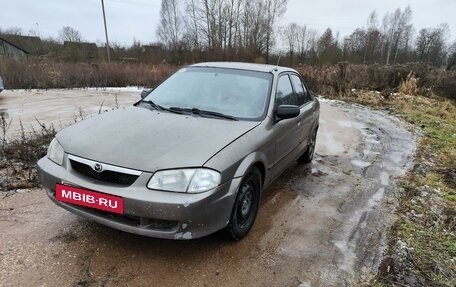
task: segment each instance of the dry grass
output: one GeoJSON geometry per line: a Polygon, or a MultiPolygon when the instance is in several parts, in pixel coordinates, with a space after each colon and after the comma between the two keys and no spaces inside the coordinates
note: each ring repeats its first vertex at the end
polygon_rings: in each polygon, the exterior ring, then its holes
{"type": "MultiPolygon", "coordinates": [[[[444,97],[456,99],[456,71],[444,71],[424,64],[416,63],[386,66],[378,65],[359,65],[343,62],[336,65],[318,67],[306,65],[298,67],[297,70],[303,75],[311,90],[318,94],[335,96],[345,94],[352,89],[361,89],[379,91],[386,95],[396,92],[402,92],[409,95],[422,94],[436,94],[444,97]]],[[[9,59],[0,61],[0,73],[4,79],[6,88],[13,89],[21,88],[28,89],[35,89],[96,87],[111,86],[115,87],[133,85],[154,87],[179,68],[176,66],[164,64],[156,65],[120,63],[116,62],[109,65],[105,63],[71,63],[46,60],[39,60],[17,61],[9,59]]]]}
{"type": "Polygon", "coordinates": [[[26,133],[22,130],[21,136],[13,139],[7,139],[6,134],[9,124],[4,117],[0,117],[0,127],[2,131],[0,150],[0,191],[8,191],[20,189],[38,187],[39,185],[36,169],[36,162],[42,157],[46,155],[48,145],[56,133],[52,126],[48,127],[40,123],[41,129],[38,131],[33,131],[26,133]]]}
{"type": "Polygon", "coordinates": [[[401,93],[407,95],[417,95],[418,89],[418,78],[416,78],[413,72],[410,72],[405,81],[404,81],[399,85],[398,89],[399,93],[401,93]]]}
{"type": "Polygon", "coordinates": [[[401,84],[404,84],[406,94],[436,95],[452,99],[456,99],[456,72],[437,69],[423,64],[415,63],[385,66],[379,65],[358,65],[346,63],[340,63],[337,65],[318,67],[305,65],[297,68],[304,78],[313,92],[325,96],[343,96],[353,89],[361,90],[378,91],[385,95],[389,95],[400,90],[401,84]]]}
{"type": "Polygon", "coordinates": [[[174,72],[177,68],[174,66],[164,64],[160,65],[113,63],[109,65],[105,63],[87,64],[89,63],[73,63],[35,60],[23,61],[17,61],[10,59],[0,61],[0,74],[4,80],[5,88],[10,89],[40,89],[63,88],[104,87],[121,87],[131,85],[154,87],[174,72]]]}

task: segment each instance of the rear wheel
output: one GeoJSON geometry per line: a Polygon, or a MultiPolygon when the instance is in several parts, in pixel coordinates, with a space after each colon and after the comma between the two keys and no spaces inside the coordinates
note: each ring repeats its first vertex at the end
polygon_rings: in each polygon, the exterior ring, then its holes
{"type": "Polygon", "coordinates": [[[303,164],[309,163],[311,162],[314,156],[315,151],[316,139],[317,134],[317,130],[316,129],[312,136],[310,142],[309,142],[306,150],[305,153],[298,158],[298,163],[305,163],[303,164]]]}
{"type": "Polygon", "coordinates": [[[258,212],[261,189],[262,187],[261,174],[257,168],[253,168],[242,180],[239,188],[233,208],[231,217],[228,226],[224,229],[229,237],[234,240],[239,240],[246,236],[252,227],[258,212]]]}

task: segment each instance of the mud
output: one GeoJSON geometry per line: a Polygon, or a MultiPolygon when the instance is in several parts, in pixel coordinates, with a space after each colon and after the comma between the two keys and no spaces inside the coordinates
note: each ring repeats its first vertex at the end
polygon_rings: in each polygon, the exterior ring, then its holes
{"type": "MultiPolygon", "coordinates": [[[[310,165],[293,165],[265,192],[258,217],[250,234],[240,242],[233,243],[216,234],[198,240],[184,241],[161,240],[133,235],[114,230],[75,216],[52,204],[41,189],[17,193],[0,200],[0,286],[349,286],[370,278],[376,271],[381,261],[385,242],[385,232],[390,221],[392,191],[396,189],[395,178],[405,172],[411,163],[415,149],[415,140],[405,124],[387,113],[337,102],[322,101],[320,129],[317,141],[317,155],[310,165]]],[[[55,111],[67,105],[64,101],[55,100],[55,111]]],[[[137,101],[138,95],[125,96],[125,103],[137,101]]],[[[49,112],[46,116],[52,122],[60,116],[49,112]]],[[[2,101],[0,108],[10,109],[7,101],[2,101]]],[[[76,100],[82,105],[94,98],[76,100]]]]}

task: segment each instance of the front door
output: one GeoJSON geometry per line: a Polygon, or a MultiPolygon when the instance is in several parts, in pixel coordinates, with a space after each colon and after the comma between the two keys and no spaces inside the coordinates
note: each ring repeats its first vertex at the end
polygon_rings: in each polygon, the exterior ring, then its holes
{"type": "MultiPolygon", "coordinates": [[[[275,152],[273,173],[273,177],[277,176],[287,168],[292,161],[298,156],[303,139],[302,128],[304,115],[301,113],[298,117],[290,119],[285,119],[275,124],[273,128],[276,140],[275,143],[275,152]]],[[[294,105],[299,106],[298,100],[294,91],[288,74],[284,74],[278,79],[277,88],[275,96],[275,109],[281,105],[294,105]]]]}

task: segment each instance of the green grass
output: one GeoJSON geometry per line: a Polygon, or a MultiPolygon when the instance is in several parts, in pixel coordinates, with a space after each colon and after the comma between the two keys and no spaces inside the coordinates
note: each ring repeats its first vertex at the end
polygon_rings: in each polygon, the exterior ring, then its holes
{"type": "Polygon", "coordinates": [[[449,201],[451,201],[456,202],[456,194],[443,193],[442,196],[445,199],[449,201]]]}

